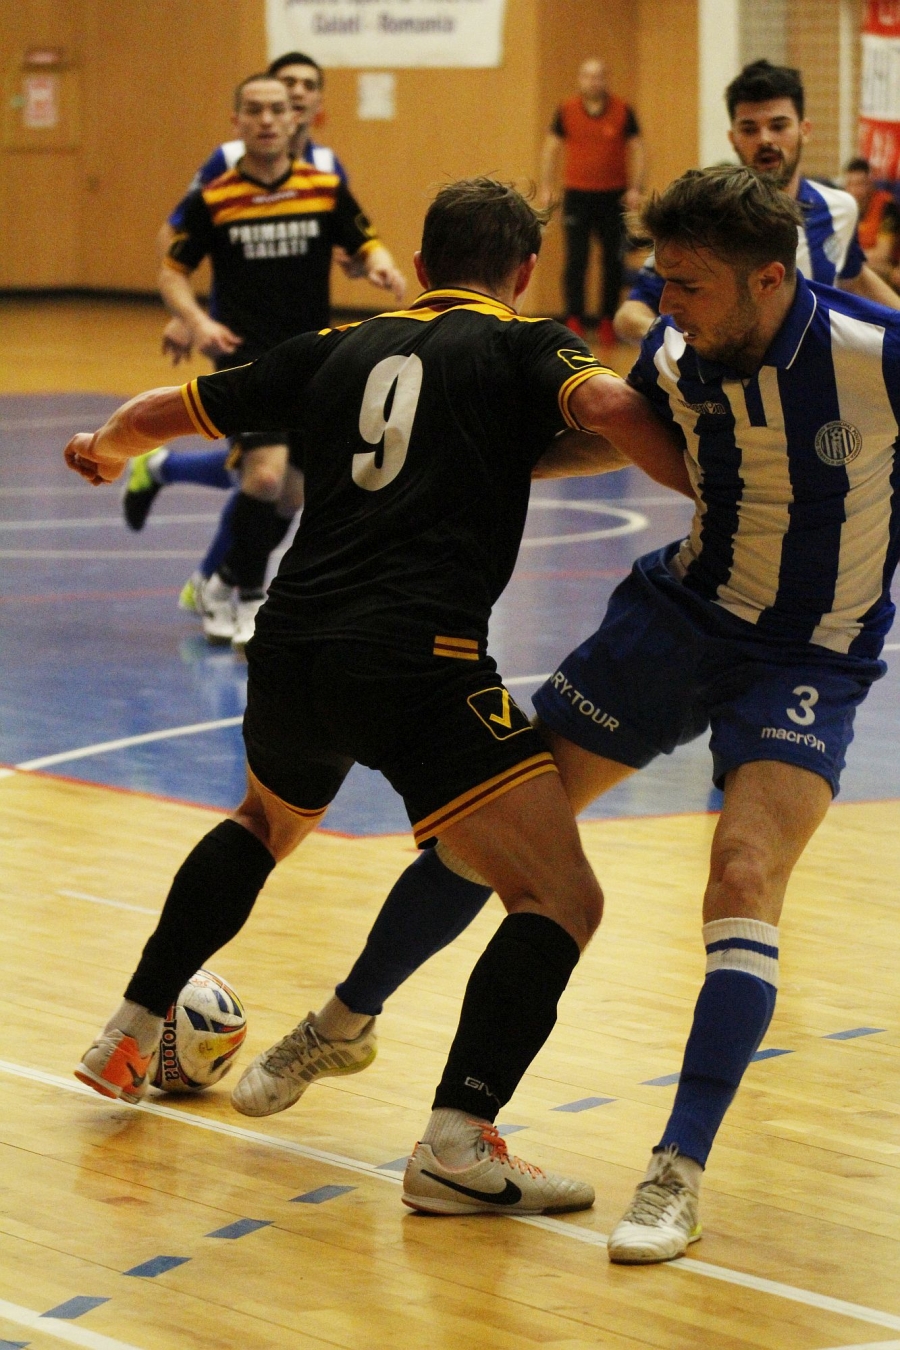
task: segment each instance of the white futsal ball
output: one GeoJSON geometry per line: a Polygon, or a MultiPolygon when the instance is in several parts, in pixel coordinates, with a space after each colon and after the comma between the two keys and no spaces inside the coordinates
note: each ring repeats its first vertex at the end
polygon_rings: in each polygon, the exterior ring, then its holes
{"type": "Polygon", "coordinates": [[[165,1017],[160,1046],[148,1069],[149,1080],[155,1087],[170,1092],[198,1092],[216,1083],[230,1070],[246,1035],[247,1026],[243,1006],[234,991],[222,978],[208,970],[202,969],[192,976],[165,1017]]]}

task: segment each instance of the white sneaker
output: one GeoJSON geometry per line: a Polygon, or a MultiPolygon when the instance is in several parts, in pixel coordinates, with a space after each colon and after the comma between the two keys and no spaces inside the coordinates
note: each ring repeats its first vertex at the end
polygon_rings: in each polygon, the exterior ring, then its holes
{"type": "Polygon", "coordinates": [[[201,581],[196,589],[195,598],[196,606],[202,617],[203,632],[208,642],[213,645],[228,645],[232,640],[235,632],[236,618],[235,607],[231,589],[215,574],[208,579],[201,581]]]}
{"type": "Polygon", "coordinates": [[[702,1232],[698,1219],[699,1195],[687,1185],[680,1167],[677,1146],[673,1145],[653,1156],[647,1178],[638,1185],[631,1205],[608,1239],[608,1255],[611,1262],[631,1264],[663,1262],[683,1255],[688,1245],[698,1240],[702,1232]]]}
{"type": "Polygon", "coordinates": [[[234,650],[242,655],[245,647],[254,635],[256,615],[264,602],[263,598],[247,600],[239,600],[235,608],[234,628],[231,638],[231,644],[234,650]]]}
{"type": "Polygon", "coordinates": [[[295,1029],[274,1046],[256,1057],[243,1073],[231,1096],[232,1105],[241,1113],[251,1116],[265,1116],[284,1110],[297,1102],[309,1085],[320,1078],[357,1073],[369,1066],[376,1057],[377,1045],[374,1016],[370,1019],[355,1039],[328,1041],[317,1031],[315,1014],[311,1012],[295,1029]]]}
{"type": "Polygon", "coordinates": [[[588,1208],[594,1204],[594,1188],[588,1184],[550,1173],[509,1154],[505,1141],[494,1126],[486,1125],[477,1148],[478,1160],[467,1167],[453,1168],[441,1164],[428,1144],[418,1143],[408,1163],[404,1178],[403,1203],[416,1210],[428,1213],[457,1215],[485,1213],[536,1214],[569,1212],[588,1208]]]}

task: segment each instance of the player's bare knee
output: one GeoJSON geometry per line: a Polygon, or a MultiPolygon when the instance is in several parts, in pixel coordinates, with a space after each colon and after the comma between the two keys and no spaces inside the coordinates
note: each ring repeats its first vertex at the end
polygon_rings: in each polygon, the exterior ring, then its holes
{"type": "Polygon", "coordinates": [[[300,843],[305,832],[301,823],[283,808],[279,809],[271,803],[265,802],[255,791],[250,791],[233,814],[232,819],[255,836],[269,850],[277,864],[289,855],[300,843]]]}
{"type": "Polygon", "coordinates": [[[586,947],[601,921],[603,909],[603,892],[586,863],[584,873],[577,875],[569,874],[551,887],[526,888],[500,897],[508,912],[532,912],[541,914],[557,923],[566,930],[582,950],[586,947]]]}
{"type": "Polygon", "coordinates": [[[241,488],[245,494],[261,501],[274,503],[278,501],[282,492],[283,475],[275,469],[262,465],[249,469],[242,479],[241,488]]]}
{"type": "Polygon", "coordinates": [[[707,906],[713,905],[717,917],[745,916],[761,917],[768,912],[773,897],[783,891],[784,880],[763,849],[743,843],[723,848],[714,860],[707,892],[707,906]]]}

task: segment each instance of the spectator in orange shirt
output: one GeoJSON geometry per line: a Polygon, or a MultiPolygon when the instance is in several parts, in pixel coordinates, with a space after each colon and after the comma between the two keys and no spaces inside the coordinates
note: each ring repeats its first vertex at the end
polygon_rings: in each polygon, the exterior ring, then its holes
{"type": "Polygon", "coordinates": [[[566,251],[564,282],[567,327],[583,338],[585,313],[584,288],[591,234],[597,234],[603,249],[603,280],[598,338],[601,347],[615,344],[612,320],[618,306],[623,274],[624,225],[622,208],[635,209],[639,206],[644,159],[639,127],[633,110],[621,99],[608,91],[605,64],[594,57],[583,62],[578,73],[579,94],[560,104],[542,149],[540,171],[540,203],[547,206],[553,196],[559,150],[565,145],[563,215],[566,251]]]}
{"type": "Polygon", "coordinates": [[[859,209],[858,238],[870,267],[896,289],[900,278],[900,207],[891,192],[877,187],[871,176],[870,165],[866,158],[850,159],[844,170],[844,187],[856,200],[859,209]]]}

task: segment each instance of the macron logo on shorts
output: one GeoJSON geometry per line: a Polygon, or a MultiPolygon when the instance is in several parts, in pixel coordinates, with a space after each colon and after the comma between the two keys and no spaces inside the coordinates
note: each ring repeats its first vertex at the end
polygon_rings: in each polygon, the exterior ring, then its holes
{"type": "Polygon", "coordinates": [[[598,708],[594,703],[587,699],[569,682],[561,671],[557,671],[552,678],[551,682],[560,696],[567,699],[572,703],[573,709],[599,726],[604,727],[612,733],[619,727],[619,720],[598,708]]]}
{"type": "Polygon", "coordinates": [[[826,744],[812,733],[802,733],[783,728],[765,727],[761,731],[761,739],[774,739],[807,746],[824,754],[826,750],[826,744]]]}

